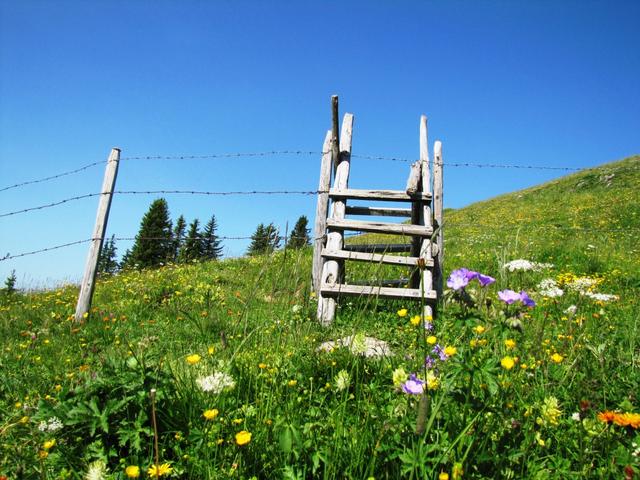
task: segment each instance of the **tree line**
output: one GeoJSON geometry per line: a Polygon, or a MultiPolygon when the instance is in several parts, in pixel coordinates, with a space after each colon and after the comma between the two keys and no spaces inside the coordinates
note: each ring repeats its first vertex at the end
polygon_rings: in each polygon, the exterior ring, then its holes
{"type": "MultiPolygon", "coordinates": [[[[112,274],[124,269],[156,268],[169,263],[182,263],[217,260],[222,257],[223,248],[221,240],[217,232],[219,226],[213,214],[202,230],[199,219],[194,219],[188,226],[184,216],[180,215],[173,226],[170,216],[168,204],[164,197],[153,201],[141,221],[139,230],[132,247],[126,251],[118,263],[117,256],[117,249],[114,235],[103,243],[98,262],[98,272],[105,274],[112,274]]],[[[266,224],[260,223],[251,237],[251,242],[246,253],[251,256],[270,253],[281,248],[282,238],[278,229],[273,223],[266,224]]],[[[308,220],[305,216],[300,216],[286,242],[286,248],[301,248],[310,244],[308,220]]]]}

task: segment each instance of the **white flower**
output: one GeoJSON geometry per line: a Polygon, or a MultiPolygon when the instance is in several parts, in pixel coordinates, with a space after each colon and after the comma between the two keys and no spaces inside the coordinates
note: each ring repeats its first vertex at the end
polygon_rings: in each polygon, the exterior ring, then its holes
{"type": "Polygon", "coordinates": [[[522,270],[523,271],[540,271],[544,269],[553,268],[553,264],[548,263],[544,263],[532,262],[528,260],[522,259],[517,259],[507,263],[502,267],[511,272],[522,270]]]}
{"type": "Polygon", "coordinates": [[[587,291],[594,287],[598,282],[596,279],[588,277],[579,277],[567,285],[570,289],[584,294],[587,291]]]}
{"type": "Polygon", "coordinates": [[[538,284],[537,289],[540,294],[546,297],[550,298],[554,298],[559,297],[563,295],[563,290],[558,287],[554,279],[549,278],[543,280],[538,284]]]}
{"type": "Polygon", "coordinates": [[[98,460],[91,463],[85,475],[85,480],[105,480],[107,472],[105,462],[101,460],[98,460]]]}
{"type": "Polygon", "coordinates": [[[572,414],[571,419],[575,421],[579,421],[581,420],[580,413],[578,412],[576,412],[572,414]]]}
{"type": "Polygon", "coordinates": [[[616,300],[619,298],[617,295],[611,294],[598,293],[587,291],[581,293],[584,295],[594,300],[599,301],[605,302],[609,301],[616,300]]]}
{"type": "Polygon", "coordinates": [[[343,369],[338,372],[334,378],[335,385],[337,390],[341,391],[349,387],[350,383],[350,376],[347,371],[343,369]]]}
{"type": "Polygon", "coordinates": [[[577,306],[575,305],[570,305],[565,311],[565,313],[572,315],[574,315],[575,314],[577,310],[577,306]]]}
{"type": "Polygon", "coordinates": [[[216,394],[220,393],[226,389],[232,389],[235,385],[234,379],[228,374],[221,372],[217,372],[212,375],[199,378],[195,381],[204,392],[210,392],[216,394]]]}
{"type": "Polygon", "coordinates": [[[297,304],[292,307],[292,313],[296,314],[302,311],[302,306],[297,304]]]}
{"type": "Polygon", "coordinates": [[[38,425],[38,429],[42,432],[50,432],[48,433],[54,432],[62,428],[63,424],[60,419],[54,416],[49,419],[45,421],[41,421],[38,425]]]}

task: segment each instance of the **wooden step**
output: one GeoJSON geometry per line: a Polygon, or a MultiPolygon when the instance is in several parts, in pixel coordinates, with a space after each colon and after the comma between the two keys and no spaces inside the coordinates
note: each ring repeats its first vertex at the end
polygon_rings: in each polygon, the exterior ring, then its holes
{"type": "Polygon", "coordinates": [[[411,217],[411,208],[393,208],[357,206],[346,206],[346,214],[355,215],[378,216],[411,217]]]}
{"type": "MultiPolygon", "coordinates": [[[[322,295],[329,297],[341,295],[346,296],[375,296],[392,299],[421,299],[422,294],[420,289],[367,286],[336,284],[332,285],[328,284],[322,284],[320,290],[322,295]]],[[[428,291],[424,292],[424,299],[431,301],[435,301],[437,296],[435,291],[428,291]]]]}
{"type": "Polygon", "coordinates": [[[399,243],[401,244],[352,244],[344,245],[343,250],[350,252],[386,253],[407,253],[411,252],[412,246],[411,244],[399,243]]]}
{"type": "Polygon", "coordinates": [[[429,193],[421,192],[412,193],[408,194],[406,191],[392,190],[375,190],[353,189],[337,189],[331,188],[328,195],[332,198],[359,199],[363,199],[379,201],[404,201],[408,202],[417,201],[429,202],[433,196],[429,193]]]}
{"type": "Polygon", "coordinates": [[[395,279],[367,280],[351,280],[347,283],[350,285],[357,286],[389,287],[404,287],[408,284],[410,280],[406,278],[399,279],[395,279]]]}
{"type": "Polygon", "coordinates": [[[351,220],[344,220],[328,219],[326,224],[329,229],[346,230],[351,230],[367,232],[382,233],[400,235],[407,235],[423,237],[430,237],[433,232],[432,227],[428,226],[379,222],[351,220]]]}
{"type": "MultiPolygon", "coordinates": [[[[361,261],[365,261],[392,265],[415,266],[417,265],[419,257],[397,256],[385,254],[369,253],[342,250],[332,251],[324,248],[321,253],[322,257],[328,258],[361,261]]],[[[433,259],[425,259],[425,264],[428,266],[433,266],[433,259]]]]}

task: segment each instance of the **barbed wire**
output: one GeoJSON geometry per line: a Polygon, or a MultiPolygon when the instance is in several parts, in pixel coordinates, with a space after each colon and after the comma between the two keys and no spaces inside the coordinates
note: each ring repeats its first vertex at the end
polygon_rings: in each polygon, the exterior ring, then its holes
{"type": "Polygon", "coordinates": [[[253,152],[243,152],[219,153],[196,155],[187,155],[183,154],[173,155],[155,155],[139,156],[121,157],[120,160],[182,160],[205,159],[237,158],[242,157],[262,157],[280,155],[321,155],[327,152],[304,150],[273,150],[275,151],[253,152]]]}
{"type": "Polygon", "coordinates": [[[63,244],[32,251],[28,252],[24,252],[19,254],[11,255],[8,252],[4,257],[0,257],[0,261],[3,261],[36,254],[58,249],[71,246],[89,242],[95,239],[89,238],[91,239],[85,239],[63,244]]]}
{"type": "Polygon", "coordinates": [[[40,183],[51,180],[81,172],[95,166],[106,163],[106,161],[98,161],[83,166],[73,170],[64,172],[50,176],[38,179],[27,181],[22,182],[0,188],[0,192],[32,184],[40,183]]]}
{"type": "Polygon", "coordinates": [[[38,206],[10,212],[0,214],[0,218],[19,214],[37,210],[40,210],[53,207],[73,201],[103,195],[103,193],[91,193],[82,195],[68,198],[55,202],[38,206]]]}

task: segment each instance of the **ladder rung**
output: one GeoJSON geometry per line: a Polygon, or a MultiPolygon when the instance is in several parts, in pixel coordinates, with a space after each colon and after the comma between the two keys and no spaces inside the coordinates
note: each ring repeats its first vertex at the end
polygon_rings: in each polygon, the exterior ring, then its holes
{"type": "MultiPolygon", "coordinates": [[[[343,250],[331,251],[324,248],[321,254],[325,258],[344,259],[359,261],[365,261],[393,265],[416,266],[418,262],[419,257],[397,256],[385,254],[369,253],[343,250]]],[[[428,266],[433,266],[433,258],[427,258],[424,263],[428,266]]]]}
{"type": "Polygon", "coordinates": [[[350,252],[358,252],[381,253],[407,253],[411,251],[413,245],[407,244],[402,243],[400,244],[349,244],[344,246],[343,250],[350,252]]]}
{"type": "Polygon", "coordinates": [[[328,195],[333,198],[362,199],[381,201],[431,201],[431,193],[419,192],[408,194],[404,191],[394,190],[375,190],[353,189],[335,189],[331,188],[328,195]]]}
{"type": "Polygon", "coordinates": [[[403,287],[407,285],[410,280],[406,278],[402,278],[400,279],[392,279],[370,280],[350,280],[348,285],[361,286],[386,287],[403,287]]]}
{"type": "MultiPolygon", "coordinates": [[[[373,286],[365,286],[338,284],[331,285],[329,284],[322,284],[320,290],[324,296],[335,296],[339,295],[352,296],[375,296],[394,299],[418,299],[422,298],[422,293],[420,289],[383,287],[373,286]]],[[[425,291],[423,297],[427,300],[437,300],[436,291],[425,291]]]]}
{"type": "Polygon", "coordinates": [[[407,235],[425,237],[430,237],[434,230],[429,226],[406,224],[389,223],[381,222],[374,222],[351,220],[344,220],[328,219],[326,224],[328,228],[343,230],[351,230],[367,232],[381,233],[401,235],[407,235]]]}
{"type": "Polygon", "coordinates": [[[379,216],[411,217],[411,208],[393,208],[377,207],[355,206],[350,206],[346,205],[346,214],[356,215],[379,216]]]}

